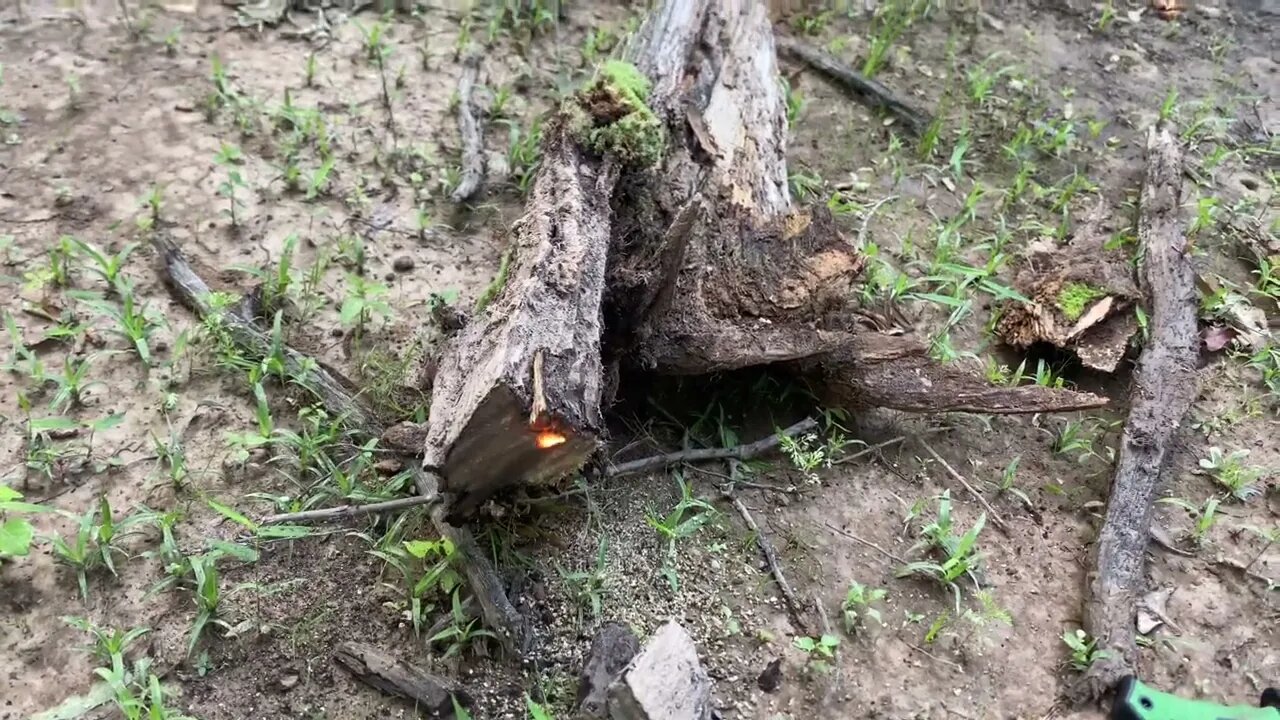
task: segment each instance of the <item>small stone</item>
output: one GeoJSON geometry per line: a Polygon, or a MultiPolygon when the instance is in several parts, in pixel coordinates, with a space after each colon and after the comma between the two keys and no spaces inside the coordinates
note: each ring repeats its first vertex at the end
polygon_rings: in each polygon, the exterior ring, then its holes
{"type": "Polygon", "coordinates": [[[414,269],[415,265],[414,259],[411,256],[403,255],[396,258],[393,262],[393,269],[397,272],[408,272],[414,269]]]}
{"type": "Polygon", "coordinates": [[[770,662],[762,673],[758,676],[757,681],[758,687],[765,692],[772,693],[778,690],[781,684],[782,677],[781,666],[781,658],[776,658],[770,662]]]}
{"type": "Polygon", "coordinates": [[[384,280],[389,282],[394,280],[396,276],[393,272],[389,272],[384,275],[384,280]]]}
{"type": "Polygon", "coordinates": [[[710,679],[700,663],[694,642],[685,629],[672,620],[656,631],[620,678],[608,687],[609,720],[708,720],[711,715],[710,679]]]}
{"type": "Polygon", "coordinates": [[[277,684],[278,688],[283,691],[289,691],[299,683],[299,676],[295,673],[290,672],[283,675],[278,679],[277,684]]]}
{"type": "Polygon", "coordinates": [[[399,472],[403,469],[403,465],[400,461],[393,459],[384,459],[374,464],[373,469],[380,474],[385,475],[393,475],[399,472]]]}

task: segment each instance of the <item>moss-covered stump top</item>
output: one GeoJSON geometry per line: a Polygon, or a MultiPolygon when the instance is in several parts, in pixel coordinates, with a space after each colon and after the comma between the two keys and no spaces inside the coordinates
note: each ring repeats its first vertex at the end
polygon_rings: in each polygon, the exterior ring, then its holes
{"type": "Polygon", "coordinates": [[[602,155],[611,154],[625,164],[646,167],[658,164],[665,150],[666,138],[662,123],[647,105],[650,82],[634,65],[611,59],[603,65],[593,80],[576,95],[574,107],[568,108],[574,133],[582,145],[602,155]]]}

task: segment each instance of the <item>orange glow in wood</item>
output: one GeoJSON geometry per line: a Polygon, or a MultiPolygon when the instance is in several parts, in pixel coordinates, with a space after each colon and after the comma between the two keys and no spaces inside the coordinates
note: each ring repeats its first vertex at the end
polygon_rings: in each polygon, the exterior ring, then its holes
{"type": "Polygon", "coordinates": [[[552,431],[543,431],[538,434],[536,438],[536,444],[539,449],[548,449],[562,444],[568,441],[565,435],[552,431]]]}

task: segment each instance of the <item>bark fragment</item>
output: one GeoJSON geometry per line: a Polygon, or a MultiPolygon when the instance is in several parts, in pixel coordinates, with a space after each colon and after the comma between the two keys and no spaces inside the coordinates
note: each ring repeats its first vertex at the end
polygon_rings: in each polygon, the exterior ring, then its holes
{"type": "Polygon", "coordinates": [[[411,664],[402,661],[367,643],[346,642],[338,646],[333,654],[335,662],[351,673],[359,680],[383,692],[411,700],[417,709],[431,715],[452,715],[454,697],[461,706],[469,706],[472,701],[468,693],[457,683],[449,679],[429,673],[411,664]]]}

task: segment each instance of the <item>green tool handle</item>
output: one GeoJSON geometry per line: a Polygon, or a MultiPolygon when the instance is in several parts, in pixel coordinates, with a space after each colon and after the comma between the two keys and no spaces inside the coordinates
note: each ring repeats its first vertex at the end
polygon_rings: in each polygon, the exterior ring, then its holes
{"type": "Polygon", "coordinates": [[[1132,676],[1127,676],[1118,684],[1110,719],[1115,720],[1280,720],[1280,692],[1275,687],[1265,690],[1257,707],[1240,705],[1228,706],[1205,701],[1187,699],[1153,689],[1132,676]]]}

